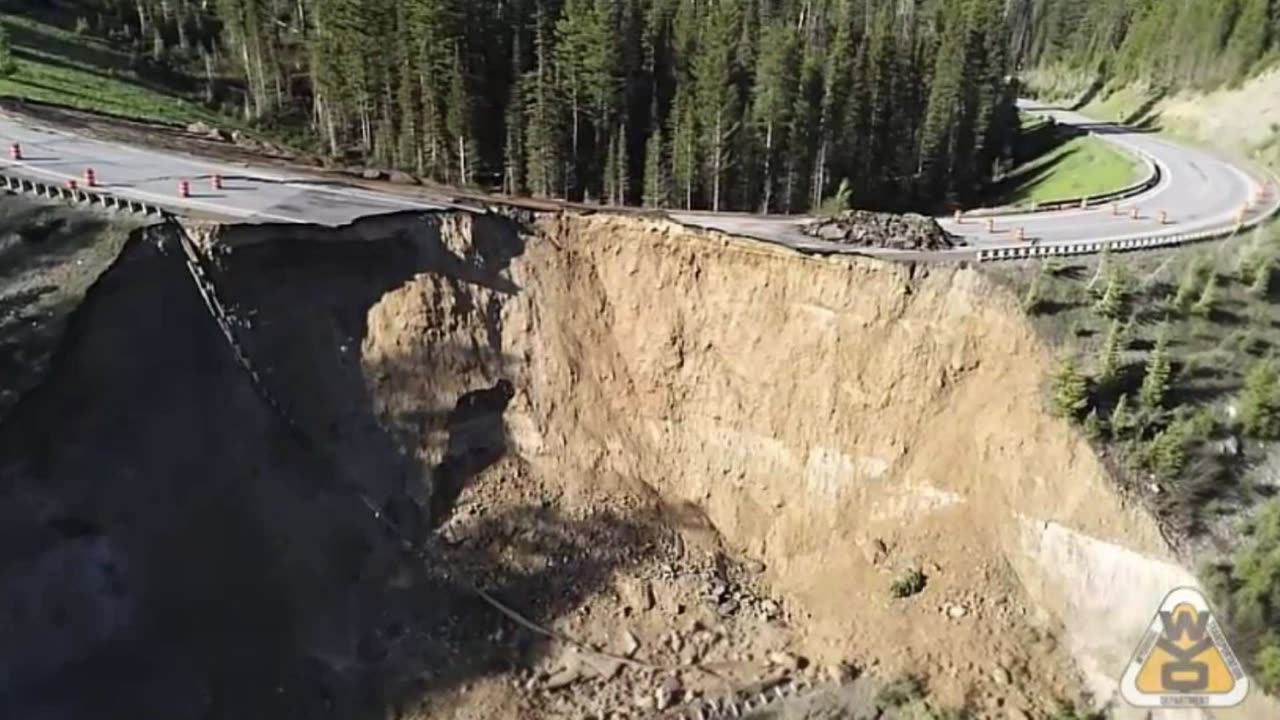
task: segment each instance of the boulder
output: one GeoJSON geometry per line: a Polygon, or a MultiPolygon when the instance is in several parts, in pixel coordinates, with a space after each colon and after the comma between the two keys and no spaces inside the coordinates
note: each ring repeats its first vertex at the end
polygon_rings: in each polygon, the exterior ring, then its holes
{"type": "Polygon", "coordinates": [[[220,128],[213,127],[202,121],[197,121],[187,125],[185,129],[188,133],[205,137],[209,139],[221,142],[228,142],[233,136],[220,128]]]}

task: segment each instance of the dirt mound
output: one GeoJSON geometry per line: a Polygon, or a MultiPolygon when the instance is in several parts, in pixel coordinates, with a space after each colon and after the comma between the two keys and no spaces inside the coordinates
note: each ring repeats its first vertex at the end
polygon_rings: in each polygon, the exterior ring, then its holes
{"type": "Polygon", "coordinates": [[[831,217],[813,221],[803,226],[802,230],[805,234],[833,242],[868,247],[901,249],[906,250],[934,250],[951,248],[957,244],[956,239],[948,233],[933,219],[920,214],[898,214],[856,210],[850,210],[831,217]]]}
{"type": "MultiPolygon", "coordinates": [[[[26,397],[0,429],[0,510],[6,539],[0,586],[57,586],[65,612],[0,608],[61,642],[35,673],[0,690],[3,706],[66,716],[145,716],[162,706],[167,717],[648,717],[794,691],[794,682],[848,677],[854,668],[879,681],[909,672],[927,674],[934,701],[995,718],[1038,712],[1079,686],[1056,615],[1036,611],[1053,557],[1024,550],[1030,528],[1061,527],[1153,554],[1161,548],[1151,525],[1116,503],[1089,448],[1039,406],[1046,354],[1006,299],[972,270],[902,266],[850,258],[813,258],[657,221],[612,217],[532,216],[524,226],[495,216],[412,214],[367,219],[349,227],[247,226],[193,230],[212,301],[201,298],[174,227],[139,234],[75,313],[48,382],[26,397]],[[909,570],[923,573],[923,591],[898,598],[890,587],[909,570]]],[[[18,662],[0,649],[0,671],[18,662]]]]}

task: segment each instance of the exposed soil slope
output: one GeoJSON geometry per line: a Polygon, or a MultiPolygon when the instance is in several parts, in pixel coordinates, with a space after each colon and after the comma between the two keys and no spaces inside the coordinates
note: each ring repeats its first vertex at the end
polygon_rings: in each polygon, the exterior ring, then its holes
{"type": "MultiPolygon", "coordinates": [[[[499,717],[643,716],[773,678],[853,665],[886,679],[908,671],[928,673],[936,702],[995,718],[1033,716],[1080,687],[1076,661],[1105,679],[1130,650],[1143,625],[1111,627],[1097,586],[1167,554],[1151,521],[1116,498],[1088,446],[1040,407],[1047,355],[1008,297],[973,270],[802,256],[658,221],[542,215],[522,226],[500,217],[407,215],[368,219],[341,230],[294,226],[195,228],[231,330],[259,381],[241,368],[190,279],[173,227],[137,236],[76,314],[49,381],[23,401],[0,430],[0,459],[8,589],[45,584],[73,610],[28,618],[24,647],[54,636],[40,664],[21,671],[15,655],[0,653],[8,704],[82,718],[90,706],[134,718],[162,706],[167,717],[382,717],[389,708],[414,716],[499,717]],[[663,668],[614,665],[522,630],[469,592],[476,584],[540,623],[604,650],[663,668]],[[912,567],[927,576],[922,593],[895,600],[889,585],[912,567]]],[[[1133,598],[1140,616],[1159,598],[1133,598]]]]}

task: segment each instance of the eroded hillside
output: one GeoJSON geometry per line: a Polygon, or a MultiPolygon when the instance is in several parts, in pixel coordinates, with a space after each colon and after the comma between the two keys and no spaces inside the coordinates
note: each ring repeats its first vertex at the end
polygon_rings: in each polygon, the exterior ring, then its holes
{"type": "Polygon", "coordinates": [[[1051,360],[1006,293],[969,268],[903,266],[856,258],[818,259],[632,217],[546,215],[515,221],[495,216],[416,214],[366,219],[344,229],[286,226],[190,228],[206,256],[199,265],[228,320],[220,328],[194,283],[174,225],[139,233],[77,311],[48,381],[24,399],[0,430],[0,463],[9,525],[6,588],[44,588],[63,612],[7,607],[28,620],[8,648],[41,648],[39,664],[0,655],[9,705],[82,716],[76,702],[126,715],[161,705],[169,717],[381,717],[389,707],[410,717],[666,716],[786,678],[842,682],[858,671],[883,681],[911,672],[927,675],[934,706],[967,707],[980,717],[1036,717],[1086,685],[1106,697],[1166,586],[1186,581],[1146,514],[1118,498],[1086,443],[1042,409],[1042,383],[1051,360]],[[476,595],[476,587],[538,624],[604,653],[578,652],[506,617],[476,595]],[[924,576],[917,593],[890,591],[913,570],[924,576]]]}

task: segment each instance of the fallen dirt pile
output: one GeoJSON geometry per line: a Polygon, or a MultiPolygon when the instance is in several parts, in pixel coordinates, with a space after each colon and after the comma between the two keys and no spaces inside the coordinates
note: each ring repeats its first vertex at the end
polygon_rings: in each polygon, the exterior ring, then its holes
{"type": "Polygon", "coordinates": [[[909,250],[933,250],[950,248],[956,245],[956,239],[948,233],[933,219],[923,215],[883,213],[860,210],[848,210],[834,216],[813,221],[803,226],[802,230],[805,234],[834,242],[865,247],[890,248],[909,250]]]}
{"type": "MultiPolygon", "coordinates": [[[[39,611],[9,599],[0,626],[22,628],[0,646],[0,705],[20,716],[95,717],[240,717],[675,718],[862,674],[877,684],[909,672],[926,675],[933,703],[1003,720],[1035,717],[1079,688],[1079,652],[1110,670],[1112,645],[1136,642],[1143,624],[1076,640],[1063,583],[1100,584],[1108,577],[1070,548],[1124,543],[1128,558],[1163,552],[1151,522],[1117,501],[1088,445],[1040,408],[1041,379],[1050,360],[1008,300],[973,270],[809,257],[652,220],[541,215],[522,226],[495,216],[425,214],[375,217],[341,229],[294,226],[195,228],[202,298],[174,226],[139,233],[73,316],[49,381],[26,396],[0,428],[0,587],[5,598],[50,597],[39,611]],[[908,574],[919,578],[912,592],[893,591],[908,574]]],[[[873,694],[860,681],[829,697],[872,717],[873,694]]]]}

